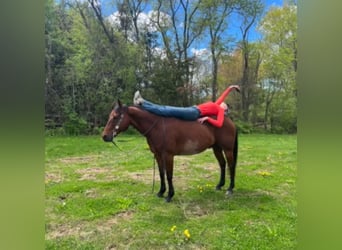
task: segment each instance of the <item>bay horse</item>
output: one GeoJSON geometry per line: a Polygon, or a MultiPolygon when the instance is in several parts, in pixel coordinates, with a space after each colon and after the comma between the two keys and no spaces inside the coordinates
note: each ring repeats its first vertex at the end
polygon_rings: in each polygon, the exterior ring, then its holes
{"type": "Polygon", "coordinates": [[[230,184],[226,193],[227,195],[232,194],[235,183],[235,170],[237,161],[238,149],[238,136],[236,127],[229,117],[225,117],[223,126],[219,128],[213,126],[206,123],[202,124],[196,121],[186,121],[175,118],[158,116],[142,109],[137,106],[128,106],[124,105],[118,100],[113,107],[106,125],[101,136],[105,142],[113,142],[114,138],[120,133],[125,131],[131,125],[145,137],[151,151],[154,155],[158,165],[161,185],[158,193],[158,197],[162,197],[166,190],[165,179],[165,171],[167,178],[169,191],[165,201],[170,202],[174,194],[174,189],[172,180],[173,176],[174,155],[191,155],[200,153],[209,148],[212,148],[221,170],[219,182],[215,189],[220,190],[225,184],[225,173],[226,161],[223,155],[227,158],[230,175],[230,184]]]}

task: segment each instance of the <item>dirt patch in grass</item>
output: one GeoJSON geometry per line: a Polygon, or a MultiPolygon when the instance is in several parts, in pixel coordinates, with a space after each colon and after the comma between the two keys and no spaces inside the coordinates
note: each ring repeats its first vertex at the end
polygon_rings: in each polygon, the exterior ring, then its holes
{"type": "MultiPolygon", "coordinates": [[[[141,182],[145,184],[151,184],[153,181],[153,169],[148,169],[150,170],[145,170],[137,172],[128,172],[124,173],[124,175],[131,179],[135,181],[141,182]]],[[[159,178],[159,174],[158,169],[156,166],[155,172],[156,178],[160,179],[159,178]]]]}
{"type": "Polygon", "coordinates": [[[85,238],[97,233],[106,233],[112,230],[114,226],[124,222],[132,219],[135,214],[131,211],[125,211],[114,215],[108,219],[95,222],[81,222],[75,225],[66,224],[60,225],[51,226],[50,232],[47,232],[46,237],[47,240],[52,240],[58,238],[65,238],[73,236],[75,237],[85,238]]]}
{"type": "Polygon", "coordinates": [[[201,217],[209,215],[209,209],[202,208],[200,205],[192,205],[186,209],[183,209],[184,212],[184,216],[187,218],[197,217],[201,217]]]}
{"type": "Polygon", "coordinates": [[[45,173],[45,183],[50,183],[52,182],[57,183],[61,183],[63,181],[63,177],[61,173],[55,173],[49,172],[51,173],[45,173]]]}
{"type": "Polygon", "coordinates": [[[110,168],[105,168],[94,167],[90,168],[80,169],[76,170],[76,173],[80,175],[79,180],[105,180],[105,181],[114,179],[114,175],[113,177],[112,172],[113,170],[110,168]],[[99,175],[104,175],[100,177],[102,178],[98,178],[99,175]]]}
{"type": "Polygon", "coordinates": [[[59,225],[52,229],[52,231],[47,233],[46,235],[46,239],[50,240],[63,237],[67,237],[71,236],[80,235],[81,228],[83,228],[83,224],[82,226],[81,223],[79,225],[75,225],[75,226],[65,224],[63,225],[59,225]]]}
{"type": "Polygon", "coordinates": [[[113,226],[124,222],[132,219],[134,215],[135,214],[131,211],[125,211],[120,213],[119,213],[108,219],[107,220],[97,224],[97,230],[101,232],[105,232],[111,230],[113,226]]]}
{"type": "Polygon", "coordinates": [[[60,162],[67,164],[84,163],[89,163],[91,161],[96,161],[98,157],[99,156],[93,155],[89,155],[91,156],[74,157],[68,157],[59,159],[60,162]]]}

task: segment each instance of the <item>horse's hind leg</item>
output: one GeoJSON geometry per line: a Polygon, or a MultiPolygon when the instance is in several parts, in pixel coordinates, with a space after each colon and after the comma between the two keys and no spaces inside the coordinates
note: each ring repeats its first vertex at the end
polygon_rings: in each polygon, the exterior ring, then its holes
{"type": "Polygon", "coordinates": [[[220,147],[216,146],[214,146],[213,149],[214,154],[219,164],[220,168],[220,178],[219,182],[216,187],[217,190],[221,190],[221,189],[225,184],[225,170],[226,162],[222,152],[222,149],[220,147]]]}
{"type": "Polygon", "coordinates": [[[230,175],[230,184],[228,188],[226,193],[227,195],[231,195],[233,192],[233,191],[235,184],[235,174],[237,161],[238,153],[238,135],[236,130],[235,133],[235,138],[234,145],[232,150],[224,150],[226,158],[227,158],[230,175]]]}
{"type": "Polygon", "coordinates": [[[226,194],[229,195],[233,193],[233,191],[235,184],[235,169],[236,163],[234,159],[234,156],[232,151],[225,151],[225,153],[228,163],[229,170],[230,176],[230,184],[227,190],[226,194]]]}

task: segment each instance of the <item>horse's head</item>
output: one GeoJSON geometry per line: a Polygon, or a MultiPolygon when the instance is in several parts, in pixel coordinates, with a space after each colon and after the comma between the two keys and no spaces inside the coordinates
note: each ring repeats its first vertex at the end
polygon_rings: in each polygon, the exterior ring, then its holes
{"type": "Polygon", "coordinates": [[[120,100],[119,99],[118,102],[114,105],[112,110],[109,116],[109,118],[105,127],[102,133],[102,137],[105,142],[109,142],[113,141],[114,137],[115,137],[121,132],[125,131],[128,127],[130,123],[129,118],[127,114],[128,108],[127,106],[121,104],[120,100]]]}

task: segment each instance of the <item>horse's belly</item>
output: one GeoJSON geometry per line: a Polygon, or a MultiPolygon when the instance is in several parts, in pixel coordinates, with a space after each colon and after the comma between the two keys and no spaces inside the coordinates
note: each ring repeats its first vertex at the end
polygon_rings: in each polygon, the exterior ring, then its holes
{"type": "Polygon", "coordinates": [[[199,153],[203,151],[207,148],[208,148],[208,144],[207,143],[204,145],[197,140],[191,140],[189,139],[184,143],[182,147],[179,147],[180,151],[179,154],[184,155],[190,155],[199,153]]]}

